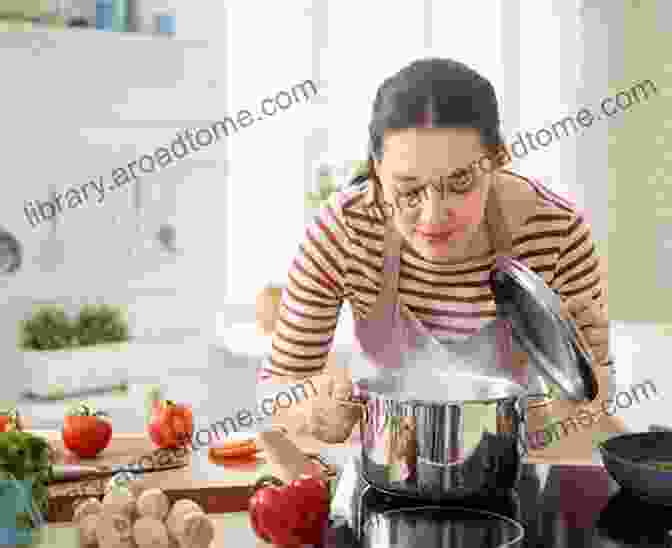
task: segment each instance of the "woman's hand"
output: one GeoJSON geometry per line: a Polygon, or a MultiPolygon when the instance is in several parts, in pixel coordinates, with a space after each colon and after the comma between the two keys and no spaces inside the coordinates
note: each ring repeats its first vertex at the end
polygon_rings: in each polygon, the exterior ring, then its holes
{"type": "Polygon", "coordinates": [[[563,303],[564,312],[572,317],[589,346],[588,350],[592,355],[595,365],[601,367],[608,363],[609,359],[609,322],[607,312],[599,303],[590,298],[582,298],[578,299],[569,299],[563,303]]]}
{"type": "Polygon", "coordinates": [[[567,428],[567,434],[561,436],[540,451],[539,455],[550,457],[564,457],[573,456],[577,453],[589,455],[592,451],[595,432],[621,433],[629,431],[621,417],[605,413],[604,409],[611,410],[613,406],[608,404],[610,380],[609,337],[609,324],[606,309],[590,298],[570,299],[563,303],[563,312],[574,320],[584,339],[582,345],[592,358],[593,370],[598,386],[598,396],[592,401],[579,402],[564,400],[556,400],[547,405],[528,410],[528,427],[530,432],[538,431],[548,427],[549,423],[564,423],[567,428]]]}
{"type": "Polygon", "coordinates": [[[306,424],[309,434],[321,441],[332,444],[345,442],[351,435],[354,427],[361,416],[361,407],[355,404],[341,403],[337,400],[350,400],[353,389],[351,380],[338,376],[333,376],[328,374],[319,376],[316,381],[318,394],[311,399],[306,410],[306,424]]]}
{"type": "Polygon", "coordinates": [[[598,386],[598,393],[595,399],[589,403],[578,404],[579,407],[587,408],[595,414],[609,396],[612,375],[609,370],[614,365],[610,362],[609,345],[609,322],[606,310],[600,304],[589,298],[568,299],[563,305],[565,313],[572,317],[583,338],[582,345],[591,358],[593,365],[593,370],[598,386]]]}

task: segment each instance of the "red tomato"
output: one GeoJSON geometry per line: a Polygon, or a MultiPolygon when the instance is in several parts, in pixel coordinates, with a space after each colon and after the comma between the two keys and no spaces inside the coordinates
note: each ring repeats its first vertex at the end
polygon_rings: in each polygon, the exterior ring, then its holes
{"type": "Polygon", "coordinates": [[[62,436],[65,447],[81,458],[92,458],[96,456],[108,446],[110,442],[112,434],[112,427],[110,422],[97,416],[80,416],[74,415],[72,416],[66,416],[63,423],[62,436]]]}
{"type": "Polygon", "coordinates": [[[152,415],[148,427],[148,431],[151,439],[154,444],[161,448],[176,448],[182,445],[188,444],[191,440],[193,433],[193,416],[191,407],[185,404],[178,404],[168,400],[157,400],[154,404],[152,410],[152,415]]]}
{"type": "Polygon", "coordinates": [[[4,432],[9,431],[13,429],[11,421],[10,422],[10,417],[6,415],[0,415],[0,432],[4,432]]]}
{"type": "Polygon", "coordinates": [[[329,494],[325,482],[316,478],[303,477],[286,485],[275,477],[264,477],[257,482],[249,507],[251,525],[258,537],[265,541],[278,546],[291,547],[307,544],[320,544],[328,522],[329,510],[329,494]]]}
{"type": "Polygon", "coordinates": [[[18,413],[17,409],[12,409],[8,411],[0,414],[0,432],[5,432],[15,430],[21,430],[21,422],[18,413]]]}

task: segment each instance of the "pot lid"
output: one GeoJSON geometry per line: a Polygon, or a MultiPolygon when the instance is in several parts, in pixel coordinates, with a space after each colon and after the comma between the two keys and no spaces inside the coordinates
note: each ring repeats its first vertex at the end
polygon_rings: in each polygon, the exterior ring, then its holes
{"type": "Polygon", "coordinates": [[[597,384],[593,371],[591,359],[578,343],[577,327],[574,322],[564,318],[562,314],[562,302],[560,296],[546,284],[542,278],[522,263],[508,257],[499,257],[490,278],[498,313],[510,321],[514,338],[520,346],[530,356],[530,363],[546,381],[558,388],[564,397],[574,400],[593,400],[597,394],[597,384]]]}

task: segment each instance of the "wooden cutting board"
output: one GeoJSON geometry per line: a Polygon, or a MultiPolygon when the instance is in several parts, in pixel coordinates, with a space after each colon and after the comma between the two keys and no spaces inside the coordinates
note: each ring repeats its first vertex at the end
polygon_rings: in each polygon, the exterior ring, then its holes
{"type": "MultiPolygon", "coordinates": [[[[277,471],[267,460],[263,452],[257,455],[254,460],[230,466],[209,459],[207,449],[203,448],[186,457],[184,467],[153,472],[141,475],[139,480],[145,488],[160,487],[172,502],[182,498],[189,498],[201,505],[206,513],[225,513],[245,511],[255,482],[263,475],[277,475],[277,471]]],[[[49,522],[71,522],[73,502],[82,497],[102,497],[109,477],[85,479],[74,482],[58,482],[49,486],[49,522]]],[[[82,460],[80,464],[95,465],[109,465],[124,464],[156,453],[149,439],[143,434],[115,434],[110,444],[98,458],[82,460]]],[[[59,432],[32,431],[33,434],[46,437],[57,450],[64,450],[59,432]]],[[[302,445],[297,443],[305,454],[314,454],[320,449],[309,441],[302,445]],[[304,444],[309,450],[303,449],[304,444]]],[[[330,470],[333,476],[336,470],[330,470]]]]}

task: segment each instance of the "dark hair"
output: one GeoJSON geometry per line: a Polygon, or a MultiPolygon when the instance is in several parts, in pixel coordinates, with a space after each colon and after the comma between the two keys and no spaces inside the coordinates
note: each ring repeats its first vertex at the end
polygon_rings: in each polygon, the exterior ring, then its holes
{"type": "Polygon", "coordinates": [[[374,197],[378,205],[381,189],[374,167],[374,159],[382,160],[384,131],[391,129],[410,129],[428,124],[432,127],[471,128],[479,131],[484,148],[491,153],[505,146],[500,131],[500,118],[496,95],[493,87],[488,80],[466,65],[451,59],[427,58],[414,61],[383,82],[377,92],[373,105],[371,121],[369,125],[368,170],[358,174],[351,180],[350,185],[359,185],[368,180],[374,181],[374,197]]]}

